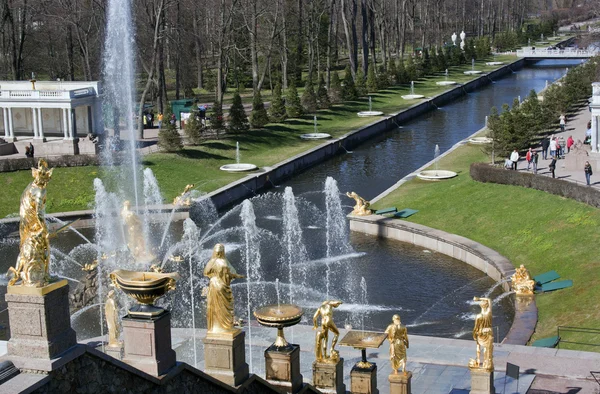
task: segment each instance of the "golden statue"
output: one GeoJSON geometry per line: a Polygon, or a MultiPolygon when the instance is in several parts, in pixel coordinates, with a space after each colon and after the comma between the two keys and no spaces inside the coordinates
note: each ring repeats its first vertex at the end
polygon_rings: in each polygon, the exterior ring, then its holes
{"type": "Polygon", "coordinates": [[[476,369],[482,369],[491,372],[494,370],[493,359],[493,343],[494,341],[492,325],[492,304],[491,299],[487,298],[474,297],[473,301],[478,301],[481,308],[481,313],[477,315],[473,332],[473,337],[477,344],[476,351],[476,359],[470,359],[469,364],[469,368],[476,369]],[[483,357],[480,356],[483,351],[483,357]]]}
{"type": "Polygon", "coordinates": [[[122,342],[119,340],[121,328],[118,316],[119,309],[116,302],[115,292],[114,290],[110,290],[107,295],[107,299],[105,305],[105,313],[108,329],[108,347],[116,347],[120,348],[122,346],[122,342]]]}
{"type": "Polygon", "coordinates": [[[190,191],[194,188],[195,184],[188,184],[184,189],[184,190],[180,195],[175,197],[173,201],[173,205],[191,206],[191,199],[189,195],[188,195],[190,191]]]}
{"type": "Polygon", "coordinates": [[[359,196],[354,192],[347,192],[346,194],[349,198],[353,198],[356,202],[356,204],[353,208],[352,215],[360,216],[371,215],[373,211],[369,209],[370,203],[363,198],[359,196]]]}
{"type": "Polygon", "coordinates": [[[333,320],[333,310],[342,304],[342,301],[324,301],[314,314],[313,319],[314,329],[316,330],[318,327],[317,321],[319,316],[321,316],[321,329],[316,333],[315,355],[318,362],[327,362],[336,363],[339,359],[339,352],[334,349],[339,336],[339,332],[333,320]],[[334,335],[331,344],[329,357],[327,354],[328,336],[330,330],[334,335]]]}
{"type": "Polygon", "coordinates": [[[401,324],[400,315],[394,314],[392,319],[392,323],[386,328],[385,333],[387,334],[387,338],[390,344],[390,358],[393,371],[394,369],[394,374],[397,374],[399,369],[402,368],[402,372],[406,375],[407,352],[407,348],[409,348],[409,343],[407,329],[404,325],[401,324]]]}
{"type": "Polygon", "coordinates": [[[234,329],[234,300],[230,284],[233,279],[244,278],[244,276],[237,274],[236,270],[229,262],[225,256],[225,247],[221,244],[215,244],[212,257],[205,266],[204,275],[210,279],[207,294],[207,324],[208,334],[220,335],[225,334],[233,335],[238,329],[234,329]]]}
{"type": "Polygon", "coordinates": [[[22,280],[22,284],[26,286],[42,287],[48,284],[50,279],[49,273],[50,251],[49,234],[45,219],[46,187],[52,175],[53,169],[49,169],[46,160],[40,159],[38,163],[38,168],[32,168],[32,175],[34,179],[25,189],[20,199],[20,224],[19,228],[20,238],[20,251],[15,268],[11,267],[9,271],[14,275],[9,282],[9,286],[15,285],[17,281],[22,280]]]}
{"type": "Polygon", "coordinates": [[[517,295],[532,295],[534,291],[535,283],[527,269],[521,264],[520,267],[516,269],[515,273],[511,277],[511,286],[517,295]]]}
{"type": "Polygon", "coordinates": [[[125,200],[121,214],[125,227],[125,233],[129,250],[136,262],[148,262],[154,260],[155,256],[147,250],[144,235],[142,222],[138,215],[130,209],[130,202],[125,200]]]}

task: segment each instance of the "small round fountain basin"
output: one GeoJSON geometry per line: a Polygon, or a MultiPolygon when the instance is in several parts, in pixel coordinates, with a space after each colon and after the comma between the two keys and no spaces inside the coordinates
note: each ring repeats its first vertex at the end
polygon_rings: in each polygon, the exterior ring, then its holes
{"type": "Polygon", "coordinates": [[[480,74],[483,72],[479,70],[468,70],[470,71],[465,71],[464,74],[467,75],[475,75],[480,74]]]}
{"type": "Polygon", "coordinates": [[[550,43],[547,41],[540,41],[535,43],[538,45],[547,45],[550,43]]]}
{"type": "Polygon", "coordinates": [[[406,100],[421,99],[425,97],[424,95],[414,94],[408,94],[410,95],[405,95],[401,96],[402,98],[406,100]]]}
{"type": "Polygon", "coordinates": [[[489,62],[486,62],[486,65],[491,66],[496,66],[504,64],[504,62],[498,61],[493,61],[489,62]]]}
{"type": "Polygon", "coordinates": [[[440,81],[435,83],[437,84],[435,85],[442,86],[449,86],[457,84],[457,82],[455,81],[440,81]]]}
{"type": "Polygon", "coordinates": [[[279,328],[287,327],[295,325],[300,322],[303,312],[302,308],[296,305],[290,304],[276,304],[264,306],[258,309],[253,313],[259,323],[264,326],[279,328]]]}
{"type": "Polygon", "coordinates": [[[326,139],[331,137],[331,135],[326,133],[306,133],[308,134],[304,134],[300,135],[300,138],[306,140],[326,139]]]}
{"type": "Polygon", "coordinates": [[[426,180],[440,180],[452,178],[457,176],[456,172],[444,170],[426,170],[418,173],[417,176],[419,179],[426,180]]]}
{"type": "Polygon", "coordinates": [[[240,163],[236,164],[230,164],[224,165],[220,167],[220,170],[230,172],[238,172],[251,171],[257,169],[257,166],[253,164],[243,163],[240,163]]]}
{"type": "Polygon", "coordinates": [[[473,144],[488,144],[492,142],[493,140],[492,138],[486,137],[473,137],[475,138],[470,138],[468,141],[468,143],[473,144]]]}
{"type": "Polygon", "coordinates": [[[360,117],[379,116],[383,115],[383,112],[381,111],[362,111],[357,113],[357,115],[360,117]]]}

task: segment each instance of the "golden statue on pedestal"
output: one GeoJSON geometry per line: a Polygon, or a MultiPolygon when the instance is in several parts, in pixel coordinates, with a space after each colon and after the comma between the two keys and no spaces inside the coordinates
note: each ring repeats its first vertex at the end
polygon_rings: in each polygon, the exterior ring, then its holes
{"type": "Polygon", "coordinates": [[[49,273],[50,251],[49,234],[45,219],[46,187],[52,175],[53,169],[49,169],[46,160],[40,159],[38,163],[38,168],[32,168],[32,175],[34,179],[23,192],[20,202],[20,225],[19,229],[20,237],[20,252],[15,268],[11,267],[9,271],[14,275],[9,282],[9,286],[15,285],[17,281],[22,280],[22,284],[26,286],[42,287],[48,284],[50,279],[49,273]]]}
{"type": "Polygon", "coordinates": [[[230,285],[232,280],[245,277],[238,274],[235,269],[229,262],[225,256],[225,247],[221,244],[215,244],[212,257],[208,262],[204,270],[204,276],[210,278],[209,286],[207,291],[203,291],[203,295],[207,296],[207,323],[208,335],[232,335],[238,330],[234,328],[234,300],[230,285]]]}
{"type": "Polygon", "coordinates": [[[532,279],[530,274],[523,264],[518,267],[515,272],[511,277],[511,286],[517,295],[533,295],[535,285],[535,281],[532,279]]]}
{"type": "Polygon", "coordinates": [[[142,263],[149,262],[155,259],[155,256],[147,250],[144,235],[142,222],[139,216],[130,209],[131,205],[129,201],[125,201],[121,212],[121,216],[125,225],[125,235],[128,248],[135,261],[142,263]]]}
{"type": "Polygon", "coordinates": [[[106,320],[108,328],[108,346],[111,347],[119,348],[122,346],[122,342],[119,340],[120,336],[121,328],[118,316],[119,309],[117,304],[114,290],[110,290],[107,295],[107,299],[105,305],[105,312],[106,320]]]}
{"type": "Polygon", "coordinates": [[[191,206],[191,199],[189,195],[188,195],[195,185],[193,184],[188,184],[184,189],[184,190],[180,195],[175,197],[173,201],[173,205],[191,206]]]}
{"type": "Polygon", "coordinates": [[[494,371],[493,358],[493,343],[494,341],[492,325],[492,304],[491,299],[487,298],[474,297],[473,300],[479,302],[481,309],[481,313],[477,315],[473,332],[473,337],[477,344],[476,351],[476,359],[470,359],[468,367],[472,369],[481,369],[490,372],[494,371]],[[480,356],[483,351],[483,357],[480,356]]]}
{"type": "Polygon", "coordinates": [[[318,329],[318,317],[321,316],[321,327],[316,335],[315,354],[317,362],[325,362],[336,363],[339,359],[339,352],[335,348],[339,336],[339,332],[333,320],[333,310],[342,304],[342,301],[324,301],[314,314],[313,319],[313,329],[318,329]],[[329,357],[327,354],[328,336],[330,330],[334,335],[331,344],[329,357]]]}
{"type": "Polygon", "coordinates": [[[392,323],[386,328],[385,333],[387,334],[387,338],[390,344],[390,360],[394,374],[398,374],[398,370],[402,367],[402,372],[406,375],[407,353],[406,351],[409,346],[408,334],[407,333],[407,328],[401,324],[400,315],[394,314],[392,319],[392,323]]]}
{"type": "Polygon", "coordinates": [[[346,195],[351,198],[355,200],[356,204],[353,208],[352,215],[361,216],[371,215],[373,211],[369,209],[370,203],[363,198],[359,196],[354,192],[347,192],[346,195]]]}

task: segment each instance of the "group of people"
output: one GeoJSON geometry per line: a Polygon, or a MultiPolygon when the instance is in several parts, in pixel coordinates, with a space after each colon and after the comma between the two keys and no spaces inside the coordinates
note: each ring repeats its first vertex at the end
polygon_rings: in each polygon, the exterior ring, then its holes
{"type": "Polygon", "coordinates": [[[25,148],[25,153],[26,157],[30,158],[34,158],[34,147],[31,142],[28,147],[27,145],[25,148]]]}

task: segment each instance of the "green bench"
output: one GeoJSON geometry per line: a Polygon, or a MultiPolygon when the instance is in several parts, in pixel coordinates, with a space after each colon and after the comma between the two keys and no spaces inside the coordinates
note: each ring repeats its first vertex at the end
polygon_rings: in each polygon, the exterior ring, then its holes
{"type": "Polygon", "coordinates": [[[418,212],[418,210],[410,209],[406,208],[408,209],[403,209],[399,211],[394,214],[394,217],[403,218],[407,218],[418,212]]]}
{"type": "Polygon", "coordinates": [[[555,348],[558,344],[560,340],[560,336],[552,336],[554,337],[542,338],[537,340],[532,343],[533,348],[534,347],[538,347],[555,348]]]}
{"type": "Polygon", "coordinates": [[[560,278],[560,275],[555,271],[553,270],[533,277],[533,279],[536,283],[536,285],[540,286],[544,284],[548,283],[560,278]]]}
{"type": "Polygon", "coordinates": [[[395,207],[388,207],[390,208],[386,208],[378,210],[375,211],[375,214],[380,215],[391,213],[393,213],[397,212],[397,208],[395,207]]]}
{"type": "Polygon", "coordinates": [[[542,286],[538,288],[543,292],[548,292],[566,288],[570,287],[574,284],[572,280],[564,280],[562,281],[548,283],[541,285],[542,286]]]}

